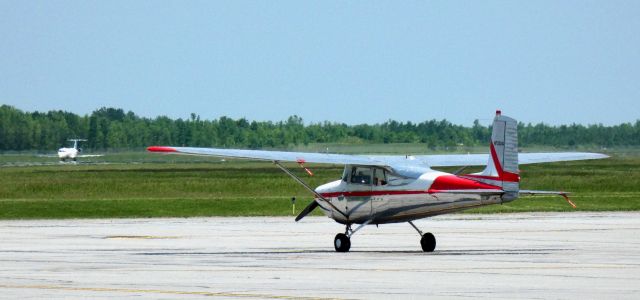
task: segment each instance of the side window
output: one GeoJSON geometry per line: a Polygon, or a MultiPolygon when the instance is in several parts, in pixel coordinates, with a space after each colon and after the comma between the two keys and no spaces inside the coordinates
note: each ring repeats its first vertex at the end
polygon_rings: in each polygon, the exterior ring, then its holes
{"type": "Polygon", "coordinates": [[[371,168],[367,167],[354,167],[352,168],[351,177],[351,183],[360,184],[371,184],[371,172],[372,172],[371,168]]]}
{"type": "Polygon", "coordinates": [[[379,168],[374,168],[373,179],[373,183],[375,186],[379,186],[386,185],[387,183],[387,177],[386,170],[379,168]]]}

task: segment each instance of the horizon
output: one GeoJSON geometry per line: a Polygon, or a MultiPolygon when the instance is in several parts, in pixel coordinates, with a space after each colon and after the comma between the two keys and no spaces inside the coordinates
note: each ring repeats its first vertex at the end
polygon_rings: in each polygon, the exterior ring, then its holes
{"type": "MultiPolygon", "coordinates": [[[[61,109],[56,109],[45,111],[30,111],[21,109],[12,105],[2,104],[13,108],[28,114],[37,113],[46,114],[50,112],[56,112],[71,113],[81,117],[89,117],[94,113],[102,109],[109,109],[122,110],[125,115],[130,112],[139,118],[144,118],[152,120],[158,118],[166,117],[172,120],[176,120],[181,119],[187,121],[191,119],[191,114],[196,115],[202,121],[215,121],[225,117],[235,121],[243,119],[249,122],[270,122],[275,124],[279,122],[285,122],[292,117],[297,117],[301,118],[303,126],[321,124],[328,122],[331,124],[343,124],[349,126],[369,125],[371,126],[380,125],[394,121],[403,124],[418,124],[431,121],[445,121],[450,123],[455,126],[472,127],[474,122],[477,120],[481,126],[488,127],[492,124],[483,124],[482,119],[477,119],[468,124],[459,124],[447,119],[427,119],[416,122],[390,119],[382,122],[370,123],[353,123],[355,124],[327,120],[316,122],[305,121],[302,117],[296,115],[292,115],[280,120],[254,120],[243,117],[235,118],[225,115],[214,118],[203,118],[197,112],[189,113],[189,116],[176,118],[165,115],[160,115],[152,117],[142,116],[134,111],[124,109],[115,107],[102,107],[95,109],[90,113],[85,114],[81,114],[61,109]]],[[[616,124],[588,123],[588,124],[577,123],[563,124],[552,124],[541,122],[536,123],[530,122],[524,123],[515,118],[518,123],[522,123],[526,126],[531,125],[538,125],[540,124],[552,127],[571,126],[585,126],[583,127],[596,126],[612,127],[627,124],[634,125],[640,121],[640,117],[634,121],[624,122],[616,124]]],[[[509,114],[503,114],[512,118],[509,114]]],[[[493,121],[493,118],[485,120],[493,121]]]]}

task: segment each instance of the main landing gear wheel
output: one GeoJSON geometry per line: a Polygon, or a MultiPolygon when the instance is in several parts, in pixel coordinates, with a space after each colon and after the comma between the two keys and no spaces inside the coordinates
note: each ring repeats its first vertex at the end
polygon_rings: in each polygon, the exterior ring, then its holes
{"type": "Polygon", "coordinates": [[[423,235],[420,242],[423,251],[426,252],[433,252],[436,246],[436,241],[435,237],[432,233],[428,232],[423,235]]]}
{"type": "Polygon", "coordinates": [[[350,248],[351,242],[350,244],[350,239],[347,235],[342,233],[338,233],[335,237],[334,242],[334,246],[336,251],[339,252],[348,252],[350,248]]]}

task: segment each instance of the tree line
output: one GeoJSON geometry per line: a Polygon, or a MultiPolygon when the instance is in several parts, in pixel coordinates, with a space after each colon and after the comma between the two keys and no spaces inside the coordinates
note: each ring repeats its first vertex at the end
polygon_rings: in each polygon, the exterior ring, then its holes
{"type": "MultiPolygon", "coordinates": [[[[3,104],[0,108],[0,151],[43,150],[55,149],[65,144],[68,138],[86,138],[85,148],[100,150],[127,149],[137,149],[151,145],[168,145],[201,147],[270,148],[285,148],[312,143],[422,143],[431,148],[486,145],[490,137],[491,128],[480,124],[477,120],[469,127],[453,124],[446,120],[428,120],[421,123],[390,121],[379,124],[348,125],[343,123],[329,122],[304,124],[303,119],[294,115],[283,121],[276,122],[268,121],[261,122],[223,117],[212,120],[204,120],[198,115],[192,113],[188,119],[174,119],[164,116],[153,118],[141,117],[130,111],[126,112],[121,109],[104,107],[94,111],[89,115],[79,115],[61,110],[44,112],[27,112],[3,104]]],[[[601,124],[585,125],[578,124],[551,126],[543,123],[535,124],[519,123],[519,141],[522,146],[550,146],[568,148],[583,146],[610,147],[615,146],[640,146],[640,119],[634,123],[625,123],[607,127],[601,124]]]]}

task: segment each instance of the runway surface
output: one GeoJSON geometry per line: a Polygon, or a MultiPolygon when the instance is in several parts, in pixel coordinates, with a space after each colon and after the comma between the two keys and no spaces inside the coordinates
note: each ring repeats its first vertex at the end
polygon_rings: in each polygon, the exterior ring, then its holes
{"type": "Polygon", "coordinates": [[[103,298],[140,298],[163,299],[212,297],[227,298],[341,298],[350,299],[373,298],[451,298],[530,299],[551,298],[574,299],[640,299],[640,213],[535,213],[499,215],[450,215],[417,221],[416,225],[436,235],[438,245],[434,253],[420,252],[418,234],[407,224],[368,226],[353,236],[351,253],[336,253],[333,249],[333,236],[344,228],[328,218],[310,217],[296,224],[291,218],[226,218],[0,221],[0,298],[14,299],[103,298]]]}

